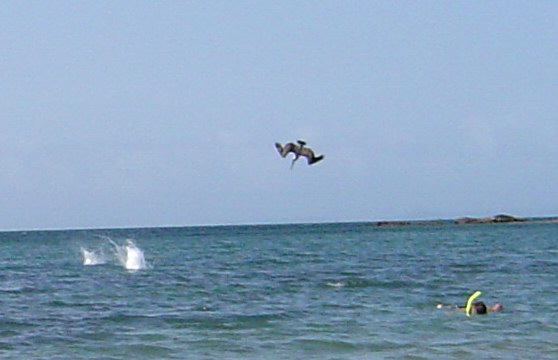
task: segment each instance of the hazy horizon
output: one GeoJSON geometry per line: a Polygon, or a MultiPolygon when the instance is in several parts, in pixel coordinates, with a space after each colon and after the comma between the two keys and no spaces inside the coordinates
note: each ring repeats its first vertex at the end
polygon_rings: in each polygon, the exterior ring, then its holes
{"type": "Polygon", "coordinates": [[[464,216],[448,218],[447,217],[439,218],[420,218],[406,219],[402,218],[384,219],[356,220],[341,221],[333,222],[329,221],[319,222],[280,222],[275,223],[271,222],[267,223],[241,223],[219,224],[169,224],[149,225],[115,226],[111,227],[103,226],[96,227],[42,228],[8,229],[0,229],[0,232],[20,232],[65,231],[120,230],[177,228],[228,227],[274,226],[305,225],[352,224],[369,224],[373,225],[377,223],[386,222],[391,223],[404,222],[419,223],[423,222],[450,221],[458,220],[464,218],[478,218],[476,219],[489,218],[498,215],[510,215],[516,218],[527,220],[534,219],[557,219],[558,215],[554,215],[522,216],[515,214],[500,213],[500,214],[473,216],[464,215],[464,216]]]}

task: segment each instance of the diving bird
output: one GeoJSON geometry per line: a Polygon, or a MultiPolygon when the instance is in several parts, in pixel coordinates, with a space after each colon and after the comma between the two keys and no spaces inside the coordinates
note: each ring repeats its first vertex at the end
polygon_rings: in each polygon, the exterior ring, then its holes
{"type": "Polygon", "coordinates": [[[308,165],[314,164],[322,160],[325,157],[322,155],[316,156],[311,148],[305,147],[306,142],[298,139],[297,144],[291,142],[284,145],[284,146],[279,143],[274,143],[277,150],[282,157],[286,157],[289,153],[293,153],[294,157],[291,164],[291,170],[293,167],[295,162],[302,156],[307,158],[308,165]]]}

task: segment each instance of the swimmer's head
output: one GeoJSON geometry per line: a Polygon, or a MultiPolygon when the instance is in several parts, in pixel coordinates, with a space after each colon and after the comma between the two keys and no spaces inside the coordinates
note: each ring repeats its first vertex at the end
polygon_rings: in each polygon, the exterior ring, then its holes
{"type": "Polygon", "coordinates": [[[484,302],[480,301],[479,302],[475,302],[473,305],[473,313],[476,314],[487,314],[487,308],[484,302]]]}

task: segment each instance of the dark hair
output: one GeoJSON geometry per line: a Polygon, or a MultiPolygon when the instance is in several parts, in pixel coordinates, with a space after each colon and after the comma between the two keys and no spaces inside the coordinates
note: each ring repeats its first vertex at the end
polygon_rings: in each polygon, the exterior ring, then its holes
{"type": "Polygon", "coordinates": [[[480,301],[478,302],[476,302],[473,304],[475,311],[476,314],[487,314],[487,308],[484,302],[480,301]]]}

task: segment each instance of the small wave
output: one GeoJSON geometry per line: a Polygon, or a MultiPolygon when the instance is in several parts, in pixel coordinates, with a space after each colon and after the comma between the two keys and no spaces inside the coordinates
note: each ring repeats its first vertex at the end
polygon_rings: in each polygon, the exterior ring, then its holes
{"type": "Polygon", "coordinates": [[[60,300],[53,300],[46,302],[44,305],[51,307],[56,307],[63,308],[70,307],[72,304],[67,303],[67,302],[60,300]]]}
{"type": "Polygon", "coordinates": [[[297,348],[301,348],[307,350],[319,350],[321,351],[325,349],[332,351],[340,351],[357,350],[362,347],[357,344],[352,342],[339,340],[327,339],[323,339],[303,338],[292,341],[297,348]]]}
{"type": "Polygon", "coordinates": [[[276,321],[280,321],[291,317],[291,314],[281,313],[272,313],[254,314],[250,315],[246,314],[228,315],[212,313],[197,313],[197,314],[185,316],[167,316],[158,318],[176,329],[193,328],[208,330],[240,330],[264,328],[269,328],[275,326],[276,321]]]}
{"type": "Polygon", "coordinates": [[[340,288],[345,286],[345,284],[341,282],[327,282],[326,285],[330,287],[336,288],[340,288]]]}
{"type": "Polygon", "coordinates": [[[47,290],[41,289],[39,289],[33,286],[25,285],[15,285],[11,286],[7,285],[9,286],[4,286],[0,287],[0,293],[11,293],[16,294],[39,293],[43,293],[47,290]]]}
{"type": "Polygon", "coordinates": [[[124,347],[125,353],[131,355],[137,354],[142,357],[146,357],[161,358],[169,356],[173,351],[171,348],[159,345],[144,344],[138,343],[140,344],[134,344],[128,345],[124,347]]]}
{"type": "Polygon", "coordinates": [[[13,320],[5,319],[7,320],[1,320],[0,323],[0,331],[5,332],[16,332],[23,329],[23,330],[37,326],[37,324],[32,322],[21,321],[13,320]]]}
{"type": "Polygon", "coordinates": [[[410,287],[414,285],[412,282],[401,280],[375,280],[359,278],[350,278],[343,281],[330,281],[325,283],[325,287],[336,288],[358,289],[363,288],[375,288],[396,289],[410,287]]]}
{"type": "MultiPolygon", "coordinates": [[[[18,293],[22,292],[27,289],[23,286],[4,286],[0,287],[0,292],[9,293],[18,293]]],[[[28,288],[27,290],[29,290],[28,288]]]]}

